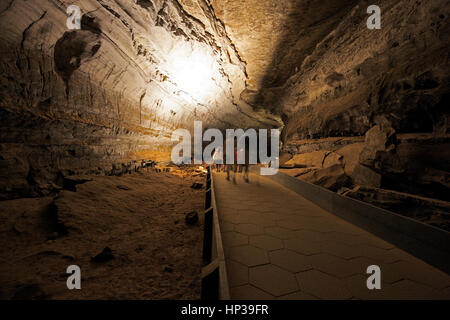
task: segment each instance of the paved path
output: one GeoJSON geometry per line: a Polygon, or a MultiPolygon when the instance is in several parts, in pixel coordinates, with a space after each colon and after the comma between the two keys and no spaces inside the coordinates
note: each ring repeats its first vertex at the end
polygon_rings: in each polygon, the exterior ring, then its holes
{"type": "Polygon", "coordinates": [[[224,173],[214,173],[215,192],[225,252],[230,289],[232,299],[450,299],[450,277],[446,274],[375,236],[331,214],[290,190],[266,178],[251,174],[249,185],[239,176],[236,184],[226,180],[224,173]],[[369,265],[380,265],[382,290],[368,290],[366,284],[367,277],[366,270],[369,265]]]}

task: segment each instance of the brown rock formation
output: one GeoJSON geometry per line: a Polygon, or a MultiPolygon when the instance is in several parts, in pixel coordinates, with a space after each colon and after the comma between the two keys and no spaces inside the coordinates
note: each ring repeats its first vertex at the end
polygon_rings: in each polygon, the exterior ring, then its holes
{"type": "Polygon", "coordinates": [[[345,173],[342,166],[337,164],[327,168],[315,170],[300,176],[299,175],[299,179],[316,184],[333,191],[337,191],[342,188],[350,185],[350,179],[345,173]]]}
{"type": "Polygon", "coordinates": [[[69,30],[66,24],[69,1],[3,1],[0,5],[1,48],[0,69],[0,199],[45,195],[64,187],[64,180],[68,175],[87,173],[120,174],[142,164],[141,159],[167,161],[172,142],[170,137],[173,130],[179,128],[192,129],[194,120],[202,120],[205,128],[281,128],[284,155],[280,159],[285,167],[305,167],[308,170],[291,172],[294,176],[305,176],[313,182],[324,181],[326,174],[355,184],[393,190],[445,200],[449,199],[448,173],[450,169],[448,110],[449,84],[449,1],[381,0],[382,26],[380,30],[369,30],[366,25],[368,1],[271,0],[83,0],[78,3],[81,9],[81,29],[69,30]]]}
{"type": "Polygon", "coordinates": [[[319,42],[309,56],[303,60],[298,72],[288,80],[283,88],[283,99],[267,100],[267,105],[275,104],[278,111],[284,113],[287,120],[284,135],[286,142],[291,137],[319,137],[349,135],[362,135],[375,124],[378,116],[383,115],[390,121],[397,132],[446,132],[448,115],[445,106],[448,99],[448,85],[449,81],[447,51],[449,44],[448,32],[449,28],[448,19],[449,9],[447,1],[417,2],[405,0],[396,2],[388,1],[378,1],[382,14],[382,29],[369,31],[365,26],[366,20],[366,9],[370,2],[361,1],[349,11],[336,27],[319,42]]]}
{"type": "Polygon", "coordinates": [[[56,183],[59,174],[98,172],[109,173],[113,164],[120,166],[134,159],[155,158],[160,153],[169,151],[171,131],[179,127],[191,128],[194,120],[202,120],[206,126],[222,128],[245,127],[269,127],[281,125],[275,116],[264,116],[264,112],[255,112],[238,98],[245,87],[246,72],[244,63],[222,24],[217,18],[212,8],[204,1],[180,3],[176,1],[101,1],[89,0],[79,3],[82,13],[81,30],[68,30],[66,11],[69,2],[38,1],[14,1],[2,4],[0,11],[1,43],[0,109],[1,191],[7,197],[44,194],[56,183]]]}

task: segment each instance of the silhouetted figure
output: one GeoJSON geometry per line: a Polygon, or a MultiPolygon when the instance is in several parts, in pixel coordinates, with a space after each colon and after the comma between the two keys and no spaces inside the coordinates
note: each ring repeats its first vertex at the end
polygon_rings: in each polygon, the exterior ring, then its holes
{"type": "Polygon", "coordinates": [[[233,182],[236,183],[237,163],[236,165],[237,153],[237,149],[235,145],[234,152],[234,163],[232,164],[226,164],[227,176],[227,180],[230,180],[230,171],[233,171],[233,182]]]}
{"type": "Polygon", "coordinates": [[[249,183],[249,154],[248,150],[241,148],[238,152],[237,156],[238,158],[238,163],[244,162],[244,164],[239,164],[239,173],[242,173],[243,171],[243,175],[245,182],[249,183]]]}
{"type": "Polygon", "coordinates": [[[217,170],[216,171],[216,172],[220,172],[222,167],[223,167],[223,156],[224,156],[223,152],[222,147],[219,146],[219,147],[215,149],[213,156],[213,161],[214,159],[213,165],[213,169],[217,170]]]}

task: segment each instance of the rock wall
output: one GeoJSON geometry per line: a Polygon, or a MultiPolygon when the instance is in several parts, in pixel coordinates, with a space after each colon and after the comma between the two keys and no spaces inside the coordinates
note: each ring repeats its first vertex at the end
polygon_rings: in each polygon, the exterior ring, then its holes
{"type": "MultiPolygon", "coordinates": [[[[281,87],[289,77],[298,72],[303,60],[313,51],[315,46],[332,30],[337,26],[339,22],[353,7],[359,1],[353,0],[342,0],[338,1],[330,0],[311,1],[301,0],[243,0],[239,1],[231,0],[212,0],[212,5],[218,17],[224,22],[227,32],[235,44],[243,60],[247,62],[247,70],[248,76],[246,90],[241,94],[244,99],[256,107],[262,102],[266,93],[264,88],[281,87]]],[[[265,106],[270,109],[270,104],[265,106]]]]}
{"type": "Polygon", "coordinates": [[[315,46],[302,61],[300,67],[280,86],[262,88],[259,97],[264,97],[259,102],[262,107],[279,113],[284,121],[283,146],[285,167],[283,171],[305,181],[311,182],[387,209],[448,229],[448,222],[450,191],[448,183],[450,167],[449,141],[449,69],[449,1],[403,1],[376,1],[381,10],[381,30],[370,30],[366,27],[367,7],[375,3],[368,1],[360,1],[349,9],[327,34],[318,41],[315,46]]]}
{"type": "MultiPolygon", "coordinates": [[[[194,120],[202,120],[205,128],[281,128],[285,155],[322,150],[336,151],[338,145],[351,161],[343,166],[345,176],[371,168],[354,157],[359,151],[348,145],[363,142],[367,131],[382,121],[386,120],[397,134],[432,134],[428,138],[397,146],[395,152],[422,159],[414,170],[399,168],[415,178],[426,167],[434,181],[448,170],[449,157],[428,164],[425,154],[434,150],[431,145],[446,145],[448,132],[449,62],[449,1],[381,0],[382,30],[369,30],[366,26],[368,1],[294,0],[271,1],[267,0],[66,0],[8,0],[0,3],[0,41],[0,192],[4,198],[47,193],[61,176],[75,173],[115,171],[111,167],[142,159],[167,159],[172,143],[170,137],[173,130],[182,127],[191,130],[194,120]],[[81,8],[81,29],[68,30],[66,9],[72,3],[81,8]]],[[[407,187],[406,183],[399,185],[396,174],[390,179],[385,173],[381,182],[399,190],[407,187]]],[[[446,194],[444,189],[438,192],[440,199],[446,194]]],[[[317,174],[310,173],[311,179],[317,179],[317,174]]],[[[343,174],[340,169],[329,174],[343,174]]],[[[410,182],[409,175],[401,179],[410,182]]]]}
{"type": "Polygon", "coordinates": [[[211,7],[204,1],[138,0],[96,1],[92,0],[66,1],[41,0],[37,1],[2,1],[0,5],[1,52],[0,57],[0,191],[5,197],[28,196],[47,192],[60,174],[92,172],[110,172],[113,164],[119,165],[137,159],[168,159],[171,143],[170,138],[173,130],[180,127],[191,129],[194,120],[202,120],[205,127],[231,128],[236,127],[265,127],[280,126],[276,117],[266,117],[264,112],[254,112],[248,105],[240,103],[239,96],[245,87],[246,72],[245,65],[211,7]],[[81,30],[69,30],[66,24],[67,18],[66,8],[72,4],[78,5],[82,11],[81,30]]]}
{"type": "Polygon", "coordinates": [[[266,88],[264,104],[267,108],[277,110],[285,119],[284,142],[290,139],[319,138],[334,136],[361,136],[376,124],[377,118],[381,115],[387,118],[398,133],[425,132],[435,132],[442,135],[448,132],[449,109],[446,107],[449,95],[449,61],[448,57],[449,39],[449,4],[448,0],[426,1],[415,1],[411,0],[391,1],[376,1],[381,9],[381,17],[382,25],[380,30],[369,30],[365,25],[369,16],[366,12],[367,7],[373,3],[369,1],[360,1],[339,22],[336,27],[323,38],[303,61],[297,72],[281,88],[266,88]],[[270,92],[280,93],[272,100],[270,92]]]}

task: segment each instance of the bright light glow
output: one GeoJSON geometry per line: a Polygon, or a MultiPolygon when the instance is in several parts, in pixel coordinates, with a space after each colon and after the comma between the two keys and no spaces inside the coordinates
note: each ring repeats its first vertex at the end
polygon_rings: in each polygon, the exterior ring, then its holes
{"type": "Polygon", "coordinates": [[[181,46],[172,50],[164,66],[168,73],[171,80],[176,83],[179,89],[187,93],[200,102],[205,102],[204,100],[210,97],[214,92],[215,83],[213,79],[218,72],[218,68],[214,58],[204,50],[196,49],[192,49],[191,47],[181,46]]]}

